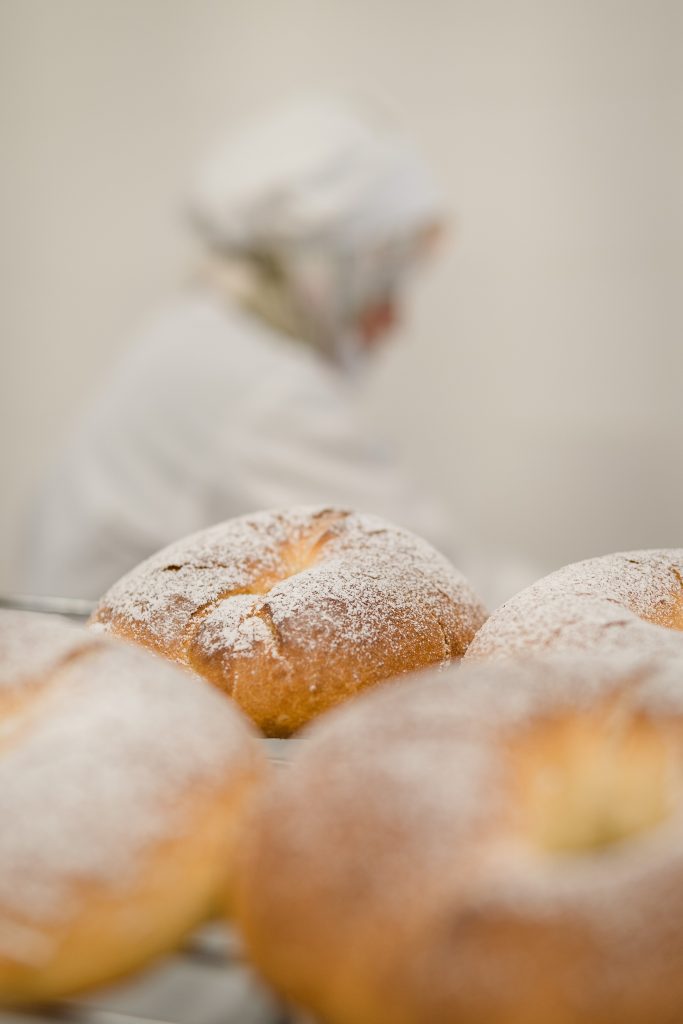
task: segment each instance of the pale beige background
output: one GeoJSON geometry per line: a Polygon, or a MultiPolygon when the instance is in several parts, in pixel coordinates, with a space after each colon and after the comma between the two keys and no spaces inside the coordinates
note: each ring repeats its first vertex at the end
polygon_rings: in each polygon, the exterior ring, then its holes
{"type": "Polygon", "coordinates": [[[85,392],[106,374],[136,320],[181,279],[190,261],[176,204],[197,157],[232,118],[267,105],[276,95],[317,87],[353,87],[387,99],[437,167],[454,211],[453,243],[418,289],[405,344],[397,347],[369,383],[368,408],[405,449],[418,477],[443,496],[466,543],[520,552],[547,566],[617,548],[683,544],[680,413],[683,370],[681,279],[683,268],[683,3],[658,0],[538,0],[420,0],[0,0],[0,335],[2,339],[0,589],[12,586],[16,539],[29,495],[85,392]]]}

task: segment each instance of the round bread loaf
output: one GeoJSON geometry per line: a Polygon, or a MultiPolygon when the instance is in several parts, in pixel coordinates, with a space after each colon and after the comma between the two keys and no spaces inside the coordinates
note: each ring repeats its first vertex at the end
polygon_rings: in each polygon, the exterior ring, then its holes
{"type": "Polygon", "coordinates": [[[467,659],[505,658],[551,652],[591,651],[609,654],[631,649],[634,653],[665,653],[683,657],[683,553],[683,549],[626,552],[609,555],[569,565],[545,577],[519,593],[494,612],[480,630],[467,651],[467,659]]]}
{"type": "Polygon", "coordinates": [[[0,613],[0,1003],[43,1002],[116,978],[177,944],[190,929],[224,904],[232,879],[233,854],[244,805],[265,769],[258,740],[240,714],[201,680],[147,653],[54,618],[5,611],[0,613]]]}
{"type": "Polygon", "coordinates": [[[282,994],[329,1024],[661,1024],[678,1021],[683,1000],[683,662],[585,661],[466,666],[380,689],[315,723],[304,735],[290,768],[253,805],[251,824],[238,860],[237,915],[252,961],[282,994]]]}
{"type": "Polygon", "coordinates": [[[461,574],[425,541],[376,517],[330,508],[298,508],[254,514],[234,519],[173,544],[145,562],[112,587],[99,604],[92,621],[120,637],[142,644],[193,669],[232,697],[268,736],[286,737],[320,713],[376,683],[412,670],[461,657],[485,616],[484,609],[461,574]]]}

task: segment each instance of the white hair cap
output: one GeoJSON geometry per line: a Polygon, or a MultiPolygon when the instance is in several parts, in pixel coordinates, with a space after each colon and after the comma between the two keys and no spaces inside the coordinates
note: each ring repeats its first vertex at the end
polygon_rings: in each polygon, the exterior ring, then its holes
{"type": "Polygon", "coordinates": [[[314,99],[285,106],[232,138],[205,164],[190,195],[190,209],[202,233],[215,245],[229,252],[280,252],[325,242],[338,251],[357,252],[407,236],[441,219],[442,199],[428,169],[411,145],[369,112],[360,114],[342,101],[314,99]]]}

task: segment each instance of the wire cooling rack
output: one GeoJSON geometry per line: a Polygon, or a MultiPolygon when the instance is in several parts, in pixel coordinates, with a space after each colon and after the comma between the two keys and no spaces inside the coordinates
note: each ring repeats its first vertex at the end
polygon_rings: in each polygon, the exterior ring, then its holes
{"type": "MultiPolygon", "coordinates": [[[[226,926],[208,925],[196,933],[182,949],[160,961],[144,973],[120,985],[99,990],[83,998],[19,1010],[0,1010],[1,1024],[310,1024],[281,1005],[257,978],[243,956],[238,936],[226,926]]],[[[59,615],[73,620],[85,621],[94,606],[88,601],[59,598],[37,598],[26,595],[0,595],[0,607],[59,615]]],[[[265,740],[268,756],[272,761],[285,761],[287,741],[265,740]]]]}
{"type": "Polygon", "coordinates": [[[73,598],[51,597],[42,597],[13,593],[11,594],[0,594],[0,608],[54,614],[79,621],[85,621],[94,609],[96,602],[73,598]]]}

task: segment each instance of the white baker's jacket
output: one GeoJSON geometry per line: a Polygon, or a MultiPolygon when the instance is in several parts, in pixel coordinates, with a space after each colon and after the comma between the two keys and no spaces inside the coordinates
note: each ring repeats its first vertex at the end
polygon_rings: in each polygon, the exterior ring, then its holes
{"type": "Polygon", "coordinates": [[[423,497],[369,434],[356,413],[350,381],[307,347],[272,331],[266,324],[230,305],[212,291],[196,289],[177,297],[141,335],[79,426],[34,508],[27,545],[23,587],[28,593],[97,598],[123,573],[172,540],[227,518],[264,508],[303,503],[336,503],[381,514],[412,529],[444,548],[447,527],[438,507],[423,497]]]}

